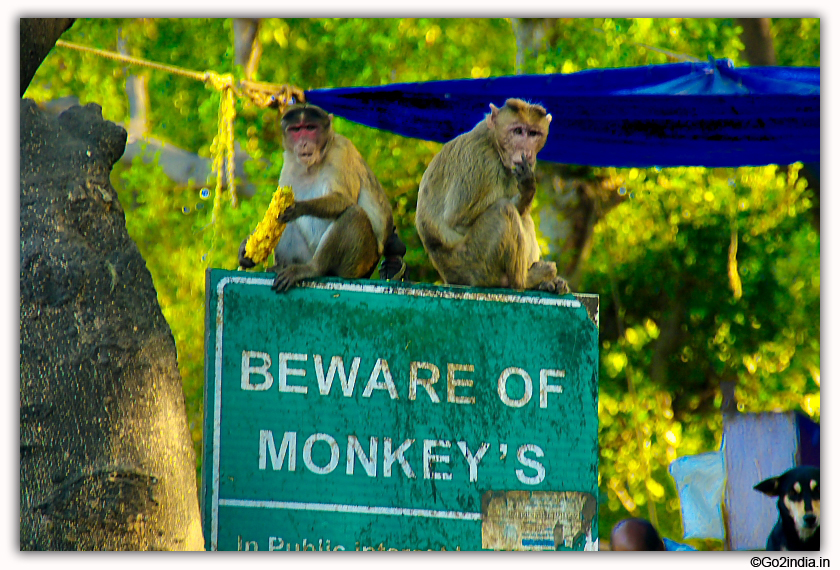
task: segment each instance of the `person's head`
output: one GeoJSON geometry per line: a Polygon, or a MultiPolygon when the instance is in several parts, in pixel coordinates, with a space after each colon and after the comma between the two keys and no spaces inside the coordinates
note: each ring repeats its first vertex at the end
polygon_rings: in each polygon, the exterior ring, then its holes
{"type": "Polygon", "coordinates": [[[610,548],[614,551],[665,551],[664,543],[659,534],[652,524],[648,521],[640,518],[630,518],[619,521],[612,529],[610,541],[610,548]]]}

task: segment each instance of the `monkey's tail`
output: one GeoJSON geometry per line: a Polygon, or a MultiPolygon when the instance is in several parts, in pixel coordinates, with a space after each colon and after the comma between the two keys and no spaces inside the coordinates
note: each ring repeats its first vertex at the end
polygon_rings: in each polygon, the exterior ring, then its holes
{"type": "Polygon", "coordinates": [[[400,240],[395,228],[384,244],[383,251],[384,258],[380,266],[379,274],[381,279],[389,281],[409,281],[409,270],[403,259],[407,249],[404,243],[400,240]]]}
{"type": "Polygon", "coordinates": [[[395,228],[384,244],[383,249],[383,255],[387,257],[392,256],[397,256],[401,257],[405,255],[407,251],[405,244],[400,239],[395,228]]]}

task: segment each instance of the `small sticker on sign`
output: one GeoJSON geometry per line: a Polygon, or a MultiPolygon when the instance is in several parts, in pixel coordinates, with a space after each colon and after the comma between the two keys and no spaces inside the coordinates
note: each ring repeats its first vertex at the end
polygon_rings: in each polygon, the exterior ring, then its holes
{"type": "Polygon", "coordinates": [[[591,493],[568,491],[564,492],[542,491],[486,491],[482,497],[482,548],[497,550],[598,550],[597,533],[593,525],[598,504],[591,493]]]}

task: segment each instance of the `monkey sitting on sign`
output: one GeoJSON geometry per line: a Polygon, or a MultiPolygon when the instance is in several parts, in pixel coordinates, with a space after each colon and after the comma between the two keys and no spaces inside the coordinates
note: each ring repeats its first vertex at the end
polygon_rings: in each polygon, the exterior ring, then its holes
{"type": "MultiPolygon", "coordinates": [[[[303,279],[327,275],[345,278],[367,278],[372,275],[380,258],[385,255],[386,261],[380,269],[380,277],[384,279],[406,278],[398,273],[405,270],[401,258],[406,250],[396,233],[390,204],[380,183],[351,141],[333,130],[333,116],[317,106],[309,104],[298,104],[288,107],[281,119],[284,149],[284,161],[278,187],[292,187],[295,202],[281,213],[278,222],[287,224],[275,249],[275,266],[271,268],[277,275],[271,288],[278,292],[288,290],[303,279]]],[[[247,237],[239,248],[239,265],[247,269],[256,265],[246,254],[247,237]]]]}
{"type": "Polygon", "coordinates": [[[490,104],[491,112],[476,127],[448,142],[432,160],[421,179],[416,210],[416,225],[419,236],[434,266],[447,284],[541,290],[561,294],[570,292],[566,281],[559,277],[554,262],[540,261],[540,252],[530,211],[536,188],[534,169],[537,154],[545,144],[551,118],[543,107],[517,99],[508,99],[501,109],[490,104]]]}

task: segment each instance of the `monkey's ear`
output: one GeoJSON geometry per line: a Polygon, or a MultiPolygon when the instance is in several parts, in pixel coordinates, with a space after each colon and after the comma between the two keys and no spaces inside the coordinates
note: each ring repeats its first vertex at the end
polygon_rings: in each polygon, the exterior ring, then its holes
{"type": "Polygon", "coordinates": [[[493,129],[495,125],[496,119],[499,113],[500,109],[495,106],[494,104],[490,103],[491,113],[487,115],[486,120],[487,126],[491,129],[493,129]]]}
{"type": "Polygon", "coordinates": [[[331,113],[329,114],[328,115],[328,120],[329,124],[332,124],[334,119],[334,115],[331,113]]]}
{"type": "Polygon", "coordinates": [[[545,118],[546,118],[547,122],[550,123],[552,119],[552,118],[551,114],[547,114],[545,118]]]}

